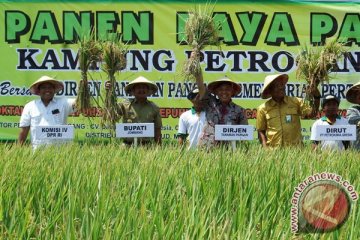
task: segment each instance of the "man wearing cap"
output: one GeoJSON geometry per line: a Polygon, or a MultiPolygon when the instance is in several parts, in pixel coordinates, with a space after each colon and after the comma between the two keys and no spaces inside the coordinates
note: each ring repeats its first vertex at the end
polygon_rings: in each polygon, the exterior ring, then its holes
{"type": "Polygon", "coordinates": [[[195,148],[197,147],[199,136],[203,129],[205,122],[206,118],[204,110],[202,100],[201,102],[198,96],[199,89],[195,89],[188,94],[187,99],[191,101],[193,105],[191,109],[185,112],[180,116],[179,120],[178,131],[177,135],[179,144],[182,146],[184,146],[186,138],[189,137],[189,144],[188,149],[195,148]]]}
{"type": "Polygon", "coordinates": [[[340,102],[340,99],[332,95],[326,95],[322,100],[321,106],[324,112],[324,116],[314,122],[311,129],[311,140],[313,140],[313,149],[317,149],[319,146],[321,150],[342,150],[347,149],[349,145],[349,141],[331,140],[315,141],[317,127],[325,125],[325,126],[334,125],[349,125],[348,120],[338,115],[339,106],[340,102]]]}
{"type": "Polygon", "coordinates": [[[346,115],[349,122],[349,124],[353,124],[357,126],[357,136],[356,141],[352,142],[351,144],[354,149],[360,150],[360,82],[359,82],[355,84],[347,91],[346,96],[347,101],[351,103],[355,104],[348,109],[346,115]]]}
{"type": "Polygon", "coordinates": [[[240,85],[226,77],[212,82],[208,84],[207,91],[204,84],[202,74],[196,75],[196,81],[199,88],[199,97],[203,102],[206,115],[206,121],[199,139],[199,145],[208,149],[220,143],[221,142],[215,141],[215,125],[247,125],[248,123],[247,119],[244,113],[244,109],[232,102],[232,98],[240,93],[241,89],[240,85]]]}
{"type": "MultiPolygon", "coordinates": [[[[155,133],[155,141],[160,144],[161,142],[161,134],[162,120],[160,114],[159,107],[154,103],[148,100],[147,97],[157,92],[158,86],[144,77],[140,76],[128,84],[125,88],[125,92],[130,95],[135,97],[132,99],[127,99],[119,104],[119,115],[122,117],[123,123],[154,123],[155,133]]],[[[150,143],[151,139],[149,138],[140,138],[139,140],[141,144],[145,144],[150,143]]],[[[130,145],[134,142],[132,138],[127,138],[123,140],[125,144],[130,145]]],[[[108,82],[106,85],[106,89],[108,89],[112,86],[108,82]]]]}
{"type": "MultiPolygon", "coordinates": [[[[296,97],[285,96],[285,87],[288,80],[288,75],[285,74],[268,75],[265,79],[264,85],[261,91],[261,97],[268,100],[257,108],[257,116],[256,125],[258,132],[260,141],[263,147],[271,147],[271,148],[283,146],[297,146],[302,145],[302,137],[301,132],[300,117],[310,117],[314,116],[318,109],[313,109],[302,100],[296,97]]],[[[317,90],[315,97],[315,106],[319,105],[320,94],[317,90]]]]}
{"type": "Polygon", "coordinates": [[[35,132],[35,127],[40,126],[63,125],[67,123],[67,119],[68,115],[74,112],[75,99],[59,98],[53,96],[63,89],[63,83],[47,76],[43,76],[30,86],[30,92],[35,95],[39,95],[40,99],[33,100],[25,105],[20,120],[20,127],[21,129],[18,138],[18,142],[23,145],[30,131],[32,145],[35,150],[39,145],[48,144],[59,142],[59,140],[43,140],[37,139],[35,132]]]}

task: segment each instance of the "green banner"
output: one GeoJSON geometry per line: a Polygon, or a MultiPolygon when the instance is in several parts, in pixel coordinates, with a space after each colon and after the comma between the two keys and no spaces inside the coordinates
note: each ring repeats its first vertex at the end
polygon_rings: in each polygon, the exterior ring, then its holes
{"type": "MultiPolygon", "coordinates": [[[[59,95],[74,98],[77,94],[77,84],[80,78],[77,54],[78,46],[76,39],[93,28],[99,39],[105,39],[114,35],[121,36],[121,40],[128,45],[127,67],[116,76],[118,82],[117,91],[120,101],[128,97],[123,90],[126,84],[141,75],[157,83],[160,90],[150,98],[160,107],[160,112],[163,119],[163,139],[173,139],[176,132],[179,115],[192,106],[186,98],[188,93],[194,86],[193,82],[185,81],[181,73],[183,63],[189,56],[191,48],[184,44],[184,25],[189,13],[196,5],[191,1],[182,2],[174,1],[91,1],[91,4],[83,1],[26,1],[18,2],[0,1],[2,25],[0,29],[1,52],[0,101],[0,140],[15,140],[19,132],[18,124],[23,106],[37,97],[30,94],[28,87],[42,75],[48,75],[64,82],[65,88],[59,95]]],[[[296,56],[304,45],[322,45],[326,40],[335,38],[349,46],[349,54],[337,64],[336,70],[330,83],[321,87],[322,94],[332,93],[344,99],[346,90],[359,80],[360,64],[360,4],[351,1],[334,3],[278,1],[270,3],[266,1],[255,2],[243,1],[218,1],[214,7],[214,17],[221,25],[220,37],[223,41],[222,47],[209,46],[202,52],[203,56],[202,66],[206,83],[226,76],[242,85],[242,92],[233,99],[235,103],[245,108],[250,124],[255,125],[256,109],[263,101],[260,97],[260,90],[266,75],[274,73],[289,73],[290,79],[287,88],[287,95],[303,97],[305,80],[295,78],[296,64],[296,56]]],[[[76,135],[79,139],[92,138],[108,139],[111,135],[107,129],[100,129],[100,108],[94,107],[87,112],[87,118],[75,113],[67,122],[75,126],[76,135]]],[[[95,100],[99,100],[107,77],[99,64],[90,70],[90,90],[95,100]]],[[[309,136],[312,120],[303,120],[303,131],[305,138],[309,136]]],[[[344,100],[340,106],[343,116],[349,104],[344,100]]],[[[205,0],[200,6],[205,7],[205,0]]]]}

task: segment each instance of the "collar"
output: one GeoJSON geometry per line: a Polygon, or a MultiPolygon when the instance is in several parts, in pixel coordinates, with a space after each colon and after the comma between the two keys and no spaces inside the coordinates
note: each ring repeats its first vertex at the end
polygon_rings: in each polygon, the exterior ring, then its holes
{"type": "MultiPolygon", "coordinates": [[[[58,99],[54,97],[53,98],[49,103],[49,104],[53,102],[53,103],[57,103],[58,99]]],[[[39,98],[38,101],[42,103],[43,104],[44,104],[41,98],[39,98]]]]}
{"type": "MultiPolygon", "coordinates": [[[[321,120],[324,122],[328,122],[329,124],[333,124],[333,122],[332,122],[325,116],[324,116],[320,118],[322,119],[321,120]]],[[[341,117],[342,116],[338,115],[336,117],[337,120],[341,119],[341,117]]]]}
{"type": "MultiPolygon", "coordinates": [[[[132,103],[139,103],[137,99],[135,98],[133,98],[132,103]]],[[[145,104],[147,104],[149,102],[147,98],[144,103],[145,104]]]]}
{"type": "MultiPolygon", "coordinates": [[[[231,99],[230,102],[225,106],[233,107],[231,106],[235,105],[232,101],[231,99]]],[[[222,106],[222,104],[218,98],[217,101],[217,105],[222,106]]]]}
{"type": "MultiPolygon", "coordinates": [[[[191,110],[192,115],[195,115],[197,112],[194,107],[193,105],[190,110],[191,110]]],[[[201,112],[200,113],[204,111],[205,110],[201,110],[201,112]]]]}
{"type": "MultiPolygon", "coordinates": [[[[271,107],[273,107],[277,105],[278,103],[274,100],[272,98],[268,100],[271,107]]],[[[283,102],[286,103],[290,102],[289,101],[289,97],[288,96],[284,96],[283,102]]]]}

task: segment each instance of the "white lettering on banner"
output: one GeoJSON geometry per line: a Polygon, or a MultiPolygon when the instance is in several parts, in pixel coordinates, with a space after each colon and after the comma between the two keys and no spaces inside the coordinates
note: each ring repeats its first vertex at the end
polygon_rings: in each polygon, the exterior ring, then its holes
{"type": "Polygon", "coordinates": [[[314,140],[318,141],[327,140],[349,141],[353,141],[356,140],[356,126],[354,125],[334,125],[332,126],[320,125],[315,127],[312,131],[315,131],[313,135],[314,135],[314,140]]]}
{"type": "Polygon", "coordinates": [[[254,128],[254,126],[250,125],[215,125],[215,140],[227,141],[240,140],[253,140],[254,128]]]}
{"type": "Polygon", "coordinates": [[[125,138],[144,137],[154,137],[154,123],[123,123],[119,124],[116,124],[116,137],[119,138],[125,138]]]}
{"type": "Polygon", "coordinates": [[[35,129],[36,138],[44,140],[45,139],[73,139],[74,137],[74,126],[72,125],[54,125],[50,126],[36,126],[35,129]]]}

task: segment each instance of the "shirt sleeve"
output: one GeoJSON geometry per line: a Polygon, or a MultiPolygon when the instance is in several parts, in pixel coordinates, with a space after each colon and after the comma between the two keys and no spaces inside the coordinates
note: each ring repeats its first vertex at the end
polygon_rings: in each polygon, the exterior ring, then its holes
{"type": "Polygon", "coordinates": [[[66,101],[67,105],[66,106],[66,115],[68,115],[74,113],[76,110],[75,101],[77,100],[74,98],[67,98],[66,101]]]}
{"type": "Polygon", "coordinates": [[[265,131],[267,128],[266,120],[266,116],[264,111],[264,107],[262,105],[258,107],[257,112],[256,123],[256,127],[258,131],[265,131]]]}
{"type": "Polygon", "coordinates": [[[154,127],[157,128],[161,128],[162,126],[162,119],[160,114],[160,110],[159,107],[156,106],[155,108],[156,114],[155,112],[154,127]]]}
{"type": "Polygon", "coordinates": [[[347,111],[346,116],[349,122],[349,124],[358,124],[360,121],[360,114],[357,112],[360,112],[353,108],[349,108],[347,111]]]}
{"type": "Polygon", "coordinates": [[[239,124],[242,125],[248,125],[248,121],[247,117],[245,113],[245,109],[244,108],[240,108],[241,110],[239,114],[239,124]]]}
{"type": "Polygon", "coordinates": [[[20,127],[29,127],[31,125],[31,121],[30,108],[29,104],[30,103],[26,104],[22,112],[19,124],[20,127]]]}
{"type": "Polygon", "coordinates": [[[181,115],[179,119],[178,132],[178,134],[187,134],[187,128],[185,122],[184,116],[185,112],[182,114],[181,115]]]}
{"type": "Polygon", "coordinates": [[[206,91],[203,98],[202,97],[201,101],[205,109],[208,108],[210,108],[214,107],[216,99],[215,96],[213,96],[207,89],[206,91]]]}
{"type": "Polygon", "coordinates": [[[315,121],[312,126],[311,129],[311,133],[310,140],[314,141],[315,143],[316,133],[316,126],[318,125],[317,122],[318,121],[315,121]]]}

